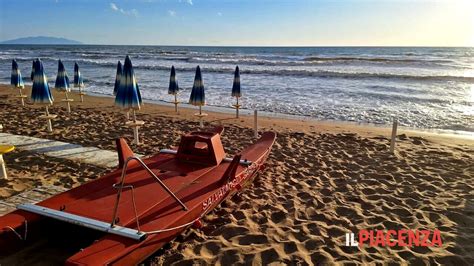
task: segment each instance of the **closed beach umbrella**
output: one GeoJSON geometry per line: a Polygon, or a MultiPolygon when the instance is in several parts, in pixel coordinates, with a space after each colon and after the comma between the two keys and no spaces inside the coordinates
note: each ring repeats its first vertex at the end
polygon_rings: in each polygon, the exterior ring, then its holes
{"type": "Polygon", "coordinates": [[[24,84],[22,76],[17,64],[16,60],[12,60],[11,82],[11,84],[14,88],[18,88],[19,90],[19,96],[17,96],[21,99],[22,105],[23,107],[24,105],[24,97],[27,97],[22,94],[22,89],[24,88],[24,84]]]}
{"type": "Polygon", "coordinates": [[[116,76],[114,88],[113,95],[117,95],[117,92],[119,88],[120,84],[121,77],[123,72],[122,65],[120,61],[118,61],[116,73],[116,76]]]}
{"type": "Polygon", "coordinates": [[[236,97],[236,103],[234,106],[236,109],[236,116],[238,119],[239,115],[239,109],[241,106],[239,103],[239,99],[241,96],[241,92],[240,75],[239,68],[237,65],[235,70],[234,77],[234,78],[232,90],[232,97],[236,97]]]}
{"type": "Polygon", "coordinates": [[[121,76],[119,87],[116,96],[115,101],[115,105],[128,111],[131,109],[133,110],[133,123],[126,123],[127,126],[134,128],[134,141],[138,146],[139,142],[138,133],[138,128],[144,124],[144,121],[136,121],[136,110],[140,109],[142,104],[142,100],[138,84],[135,77],[131,60],[127,55],[123,67],[123,72],[121,76]]]}
{"type": "Polygon", "coordinates": [[[174,66],[172,66],[171,70],[169,87],[168,90],[168,94],[173,95],[174,95],[175,99],[173,103],[175,104],[175,109],[176,113],[178,111],[177,108],[179,102],[177,100],[177,95],[179,92],[179,88],[178,83],[176,79],[176,75],[174,66]]]}
{"type": "Polygon", "coordinates": [[[171,67],[170,81],[169,85],[168,94],[173,95],[175,95],[179,93],[179,88],[178,83],[176,79],[176,74],[174,66],[171,67]]]}
{"type": "Polygon", "coordinates": [[[70,85],[68,76],[64,66],[61,60],[59,60],[58,63],[58,71],[55,84],[55,89],[62,92],[70,92],[70,85]]]}
{"type": "Polygon", "coordinates": [[[78,88],[82,88],[84,85],[83,80],[79,67],[79,66],[76,61],[74,67],[74,87],[78,88]]]}
{"type": "Polygon", "coordinates": [[[48,106],[53,103],[53,97],[50,90],[47,79],[47,76],[45,75],[42,63],[38,58],[34,62],[34,69],[35,69],[32,88],[31,97],[33,103],[37,104],[41,104],[45,105],[46,111],[46,115],[39,117],[47,120],[48,131],[52,131],[51,119],[53,119],[57,116],[49,114],[48,106]]]}
{"type": "Polygon", "coordinates": [[[83,96],[86,94],[82,92],[82,88],[84,87],[83,79],[79,68],[79,66],[76,61],[75,63],[74,68],[74,86],[75,88],[79,88],[79,93],[81,101],[82,103],[83,101],[83,96]]]}
{"type": "Polygon", "coordinates": [[[205,105],[205,92],[204,85],[202,79],[201,71],[199,66],[197,66],[194,82],[192,90],[190,97],[189,103],[196,106],[201,106],[205,105]]]}
{"type": "Polygon", "coordinates": [[[135,110],[139,110],[141,106],[142,102],[140,91],[134,73],[132,63],[128,55],[124,61],[123,72],[120,81],[119,88],[118,88],[115,100],[115,105],[121,108],[129,110],[131,109],[135,110]]]}
{"type": "Polygon", "coordinates": [[[237,65],[235,70],[234,77],[234,78],[232,90],[232,94],[230,94],[234,97],[238,97],[237,98],[241,97],[241,92],[240,75],[239,68],[237,65]]]}
{"type": "Polygon", "coordinates": [[[204,85],[202,79],[201,71],[199,66],[197,66],[194,82],[190,97],[189,103],[196,106],[199,106],[199,114],[194,114],[200,118],[200,126],[203,127],[202,117],[207,115],[202,113],[202,108],[205,104],[205,92],[204,85]]]}
{"type": "Polygon", "coordinates": [[[16,88],[24,88],[24,83],[22,78],[21,73],[18,67],[16,60],[12,60],[12,64],[11,79],[11,85],[16,88]]]}
{"type": "Polygon", "coordinates": [[[33,82],[31,96],[32,101],[36,104],[45,104],[49,105],[53,103],[53,97],[50,90],[47,79],[47,76],[45,75],[42,63],[39,59],[36,59],[34,67],[35,70],[33,82]]]}
{"type": "Polygon", "coordinates": [[[68,92],[70,92],[71,91],[69,79],[67,73],[63,64],[61,60],[59,60],[58,63],[58,71],[55,84],[55,89],[61,92],[65,92],[65,99],[61,100],[66,102],[67,104],[67,110],[69,114],[71,111],[70,106],[70,102],[74,100],[68,98],[68,92]]]}

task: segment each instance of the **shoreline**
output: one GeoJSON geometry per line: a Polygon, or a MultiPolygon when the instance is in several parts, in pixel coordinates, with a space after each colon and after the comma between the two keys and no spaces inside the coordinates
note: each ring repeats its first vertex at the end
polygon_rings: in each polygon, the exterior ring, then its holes
{"type": "MultiPolygon", "coordinates": [[[[324,132],[333,131],[343,133],[347,133],[348,130],[366,136],[372,136],[377,135],[390,136],[393,125],[359,122],[318,119],[314,117],[270,112],[262,111],[258,111],[258,121],[259,127],[276,127],[283,130],[293,130],[298,129],[308,132],[324,132]]],[[[398,125],[397,135],[406,134],[410,134],[439,139],[458,139],[462,141],[474,142],[474,132],[458,130],[436,129],[430,129],[407,127],[398,125]]],[[[141,110],[137,112],[137,115],[149,113],[155,113],[157,108],[158,112],[170,116],[179,117],[183,114],[185,119],[195,120],[192,114],[196,112],[196,108],[186,103],[182,103],[178,105],[179,111],[178,115],[174,111],[174,105],[167,101],[142,99],[144,104],[141,110]]],[[[230,107],[212,106],[205,105],[202,110],[209,114],[207,121],[213,122],[220,121],[235,121],[240,120],[244,126],[253,128],[253,110],[245,109],[240,109],[239,114],[239,119],[235,118],[235,109],[230,107]]],[[[76,101],[72,104],[86,107],[92,106],[96,103],[108,106],[113,106],[114,96],[110,95],[93,92],[86,92],[84,103],[80,103],[78,97],[77,90],[73,89],[70,94],[76,101]]],[[[9,98],[17,94],[17,89],[13,89],[8,85],[0,84],[0,95],[9,95],[9,98]]],[[[61,94],[52,88],[51,91],[56,100],[64,97],[61,94]]],[[[30,95],[31,86],[26,84],[25,89],[26,94],[30,95]]],[[[63,103],[55,101],[52,106],[62,106],[63,103]]],[[[116,111],[124,112],[117,108],[116,111]]],[[[28,105],[32,108],[36,105],[28,105]]]]}

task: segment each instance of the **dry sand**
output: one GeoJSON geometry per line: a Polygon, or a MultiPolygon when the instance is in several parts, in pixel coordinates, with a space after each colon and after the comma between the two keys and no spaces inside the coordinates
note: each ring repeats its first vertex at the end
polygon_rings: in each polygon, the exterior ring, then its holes
{"type": "MultiPolygon", "coordinates": [[[[278,137],[265,172],[258,177],[253,184],[206,216],[204,229],[199,230],[191,229],[147,261],[159,264],[265,264],[269,263],[326,264],[352,262],[363,264],[372,262],[389,263],[474,265],[474,141],[464,138],[401,130],[395,156],[388,152],[390,129],[340,123],[260,118],[261,129],[278,131],[278,137]],[[345,233],[366,229],[390,230],[388,229],[440,229],[443,247],[370,247],[354,248],[344,247],[345,233]]],[[[0,85],[0,120],[5,132],[46,138],[114,150],[112,140],[120,135],[132,139],[131,130],[121,126],[125,120],[124,114],[113,107],[111,98],[86,97],[86,104],[73,103],[73,114],[67,115],[63,103],[51,107],[51,112],[60,115],[54,122],[54,132],[46,133],[44,122],[36,118],[44,110],[30,105],[22,108],[12,96],[16,91],[0,85]]],[[[12,181],[0,183],[0,197],[6,197],[38,184],[62,184],[66,186],[75,186],[107,170],[82,164],[65,162],[18,151],[6,157],[12,181]]],[[[132,146],[137,153],[150,154],[177,144],[182,133],[197,129],[198,121],[192,116],[194,110],[182,109],[179,116],[173,113],[173,108],[147,104],[139,114],[139,119],[147,122],[140,132],[145,144],[138,147],[132,146]]],[[[223,140],[227,153],[232,154],[252,142],[251,117],[231,119],[229,114],[211,113],[206,120],[206,126],[225,124],[223,140]]],[[[56,99],[63,98],[55,93],[56,99]]]]}

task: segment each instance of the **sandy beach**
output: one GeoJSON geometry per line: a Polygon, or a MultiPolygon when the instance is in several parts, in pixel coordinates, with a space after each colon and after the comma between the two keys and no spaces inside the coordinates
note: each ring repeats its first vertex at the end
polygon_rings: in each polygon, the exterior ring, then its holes
{"type": "MultiPolygon", "coordinates": [[[[348,263],[365,264],[369,263],[431,265],[474,265],[474,145],[474,140],[467,137],[438,134],[399,129],[395,155],[389,152],[390,128],[325,121],[314,121],[261,117],[259,121],[259,131],[270,130],[277,132],[278,137],[265,170],[251,185],[206,216],[202,230],[191,229],[149,259],[148,264],[216,264],[221,265],[282,263],[307,265],[348,263]],[[345,247],[345,234],[363,229],[391,230],[406,229],[440,230],[443,244],[439,247],[345,247]]],[[[113,98],[86,96],[84,104],[79,102],[79,96],[73,92],[72,114],[67,114],[65,104],[58,101],[65,96],[54,93],[56,101],[50,112],[59,116],[53,123],[53,133],[47,133],[45,122],[37,117],[44,113],[44,108],[27,103],[24,108],[14,96],[18,92],[4,85],[0,85],[0,122],[3,126],[3,132],[55,140],[110,150],[116,149],[113,140],[118,137],[133,139],[132,131],[124,126],[125,113],[113,106],[113,98]]],[[[52,185],[70,188],[97,177],[110,169],[16,150],[4,156],[11,180],[0,180],[0,200],[40,185],[52,185]]],[[[199,122],[193,115],[197,110],[182,108],[177,116],[172,107],[146,103],[137,116],[146,123],[139,131],[144,144],[132,147],[135,152],[148,155],[177,144],[182,133],[199,130],[199,122]]],[[[245,116],[235,120],[232,114],[206,112],[205,127],[223,125],[225,129],[222,139],[227,154],[232,155],[253,141],[253,118],[245,116]]]]}

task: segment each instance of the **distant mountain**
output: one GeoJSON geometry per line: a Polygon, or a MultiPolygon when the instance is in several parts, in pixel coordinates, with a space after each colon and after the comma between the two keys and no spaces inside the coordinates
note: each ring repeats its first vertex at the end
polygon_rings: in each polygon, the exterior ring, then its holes
{"type": "Polygon", "coordinates": [[[56,44],[54,45],[63,44],[69,45],[76,44],[82,44],[81,42],[64,38],[51,37],[43,36],[37,36],[35,37],[27,37],[10,40],[0,42],[0,44],[56,44]]]}

